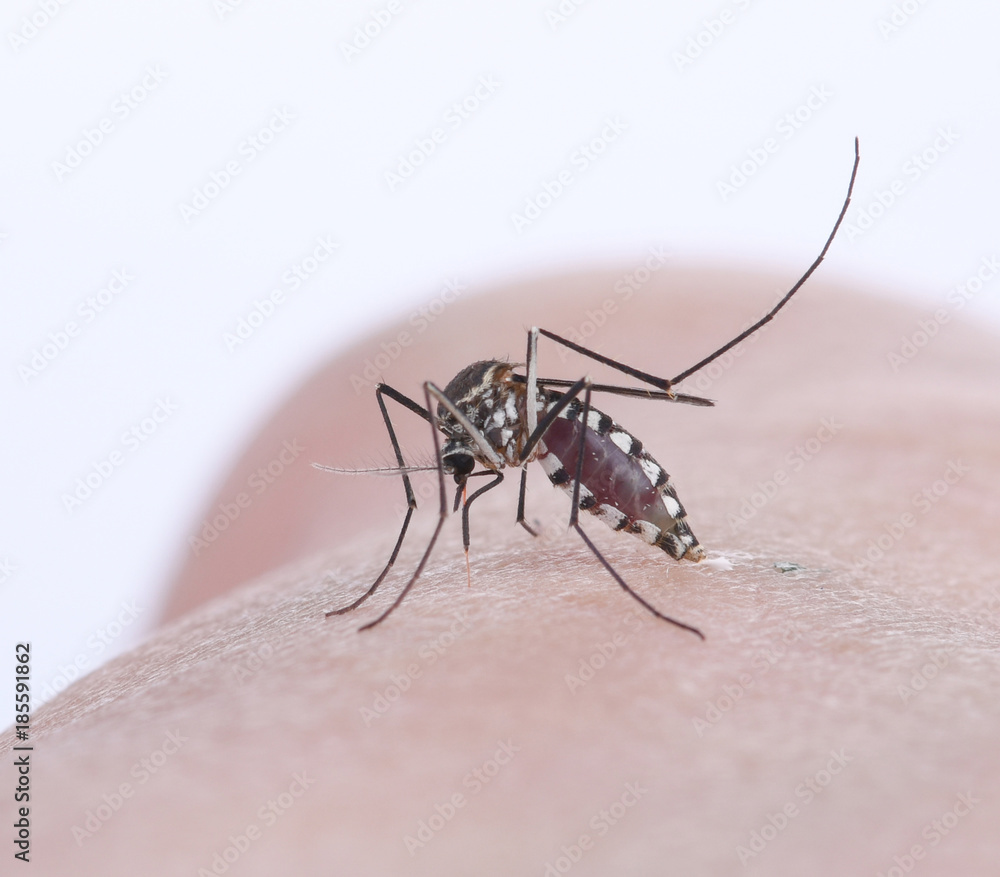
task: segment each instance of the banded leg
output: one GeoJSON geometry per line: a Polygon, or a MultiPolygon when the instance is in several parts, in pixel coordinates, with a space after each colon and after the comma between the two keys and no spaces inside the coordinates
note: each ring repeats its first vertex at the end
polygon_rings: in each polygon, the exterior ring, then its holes
{"type": "Polygon", "coordinates": [[[325,613],[325,617],[340,615],[356,609],[375,593],[395,562],[406,534],[412,515],[417,506],[416,500],[409,477],[405,470],[405,465],[399,445],[383,396],[388,396],[408,409],[428,420],[427,412],[415,402],[386,384],[379,384],[376,389],[376,396],[398,465],[402,470],[401,475],[403,480],[407,504],[407,512],[396,542],[387,564],[375,581],[363,595],[349,605],[325,613]]]}
{"type": "MultiPolygon", "coordinates": [[[[529,331],[527,373],[523,381],[528,385],[528,399],[534,398],[531,394],[532,386],[563,387],[570,387],[574,382],[564,380],[537,378],[535,363],[537,356],[537,337],[542,335],[582,355],[629,375],[658,388],[655,392],[640,388],[620,387],[615,385],[591,384],[592,392],[604,392],[616,395],[673,401],[702,406],[713,406],[714,402],[706,398],[673,392],[672,381],[652,375],[617,361],[563,338],[548,330],[532,327],[529,331]]],[[[531,418],[529,412],[529,428],[531,418]]]]}
{"type": "MultiPolygon", "coordinates": [[[[855,138],[854,146],[855,156],[846,196],[837,219],[820,253],[806,271],[776,305],[761,318],[729,341],[695,364],[670,379],[657,377],[604,356],[546,330],[533,328],[531,332],[537,337],[538,333],[576,352],[658,388],[670,398],[680,394],[673,394],[672,387],[706,366],[761,328],[773,318],[805,283],[823,261],[843,221],[850,203],[860,160],[859,139],[855,138]]],[[[706,404],[704,400],[693,404],[706,404]]],[[[529,340],[529,352],[533,345],[529,340]]]]}
{"type": "Polygon", "coordinates": [[[859,141],[856,136],[854,144],[855,150],[854,162],[846,196],[838,217],[820,253],[803,275],[767,314],[728,342],[697,363],[675,376],[670,383],[678,383],[701,369],[754,333],[772,319],[804,284],[823,261],[843,221],[850,203],[860,160],[859,141]]]}
{"type": "Polygon", "coordinates": [[[580,490],[585,448],[586,427],[591,401],[591,389],[588,381],[585,389],[581,423],[585,426],[581,431],[579,450],[575,474],[570,523],[591,551],[620,586],[641,605],[655,616],[669,623],[695,634],[703,640],[704,636],[700,630],[666,615],[660,612],[630,587],[589,538],[579,523],[580,490]]]}
{"type": "MultiPolygon", "coordinates": [[[[714,407],[714,400],[689,394],[673,392],[667,392],[636,387],[627,387],[616,385],[592,384],[591,388],[594,393],[601,392],[613,395],[651,400],[662,400],[690,404],[703,407],[714,407]]],[[[570,387],[575,382],[562,379],[538,378],[537,385],[546,388],[570,387]]],[[[514,375],[513,379],[518,382],[528,383],[523,376],[514,375]]]]}
{"type": "MultiPolygon", "coordinates": [[[[525,380],[528,391],[525,396],[525,419],[528,435],[532,436],[537,428],[537,408],[534,401],[537,396],[537,332],[529,331],[527,340],[526,363],[526,373],[525,380]]],[[[535,538],[540,534],[525,521],[525,508],[527,469],[526,465],[522,465],[521,471],[516,523],[520,525],[535,538]]],[[[527,456],[522,454],[522,460],[527,456]]]]}

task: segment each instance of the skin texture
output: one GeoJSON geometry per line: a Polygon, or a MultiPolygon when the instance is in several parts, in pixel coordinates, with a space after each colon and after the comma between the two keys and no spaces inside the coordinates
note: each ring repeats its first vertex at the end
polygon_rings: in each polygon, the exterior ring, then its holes
{"type": "MultiPolygon", "coordinates": [[[[929,314],[827,283],[823,269],[757,338],[685,390],[717,399],[714,410],[601,396],[594,402],[637,436],[670,474],[708,557],[727,557],[733,570],[681,563],[584,515],[583,527],[627,581],[658,608],[705,631],[706,642],[652,618],[615,584],[566,524],[569,504],[535,466],[529,479],[528,518],[543,529],[537,541],[514,524],[518,473],[476,503],[472,517],[471,587],[467,586],[459,519],[450,517],[420,582],[386,624],[359,635],[355,629],[387,607],[417,563],[437,516],[435,477],[416,477],[420,507],[398,563],[377,595],[353,614],[325,620],[322,614],[359,596],[383,568],[403,514],[399,479],[336,476],[311,469],[309,461],[351,466],[390,455],[371,387],[356,395],[349,378],[406,328],[413,340],[383,372],[385,380],[417,399],[423,378],[443,385],[471,361],[498,355],[522,359],[527,325],[583,334],[606,300],[617,308],[584,343],[664,377],[679,372],[762,314],[796,278],[666,265],[627,302],[613,287],[636,267],[542,279],[459,299],[421,333],[410,323],[393,326],[336,358],[277,413],[221,487],[217,503],[230,502],[289,439],[305,449],[219,538],[183,563],[161,626],[142,646],[95,671],[34,714],[33,853],[36,873],[53,874],[501,874],[989,874],[996,862],[998,621],[995,536],[1000,470],[997,342],[952,312],[934,339],[894,371],[887,359],[929,314]]],[[[540,374],[633,384],[542,342],[540,374]]],[[[408,458],[427,457],[428,425],[393,405],[392,415],[408,458]]],[[[4,825],[14,818],[7,794],[0,802],[4,825]]]]}

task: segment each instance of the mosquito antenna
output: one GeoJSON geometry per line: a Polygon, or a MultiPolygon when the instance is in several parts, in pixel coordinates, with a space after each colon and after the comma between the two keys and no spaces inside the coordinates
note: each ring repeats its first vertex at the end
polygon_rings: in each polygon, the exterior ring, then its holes
{"type": "Polygon", "coordinates": [[[710,363],[759,329],[773,318],[776,314],[804,284],[822,262],[842,223],[850,203],[860,159],[859,139],[855,137],[855,158],[846,198],[836,222],[820,254],[798,281],[766,315],[730,341],[696,364],[671,379],[670,384],[677,384],[710,363]]]}

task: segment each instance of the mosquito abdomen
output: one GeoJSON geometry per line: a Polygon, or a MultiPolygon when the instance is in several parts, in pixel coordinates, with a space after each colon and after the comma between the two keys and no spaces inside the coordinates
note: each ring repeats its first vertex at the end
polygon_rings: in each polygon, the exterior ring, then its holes
{"type": "MultiPolygon", "coordinates": [[[[590,409],[585,435],[581,477],[580,508],[591,512],[613,529],[634,533],[648,543],[659,547],[677,559],[701,560],[705,553],[686,523],[684,510],[665,471],[642,447],[641,442],[600,411],[590,409]]],[[[544,451],[537,458],[553,483],[572,494],[579,449],[581,424],[579,405],[566,408],[569,417],[556,417],[543,437],[544,451]]]]}

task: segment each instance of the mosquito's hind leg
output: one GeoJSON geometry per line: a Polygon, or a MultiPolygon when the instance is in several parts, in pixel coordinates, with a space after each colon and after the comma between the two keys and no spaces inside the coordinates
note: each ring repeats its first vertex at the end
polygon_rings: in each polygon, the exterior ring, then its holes
{"type": "MultiPolygon", "coordinates": [[[[822,262],[840,228],[851,200],[860,160],[859,140],[855,138],[855,158],[846,196],[838,217],[820,253],[807,270],[784,296],[765,316],[697,363],[670,379],[658,377],[626,365],[543,329],[531,329],[536,338],[539,333],[569,349],[649,384],[673,396],[672,386],[700,370],[762,327],[773,318],[805,283],[822,262]]],[[[705,404],[706,400],[698,400],[693,404],[705,404]]]]}
{"type": "Polygon", "coordinates": [[[575,468],[574,485],[569,524],[578,534],[591,551],[620,586],[647,610],[660,619],[695,634],[703,640],[706,639],[700,630],[666,615],[659,611],[632,589],[588,537],[579,523],[580,493],[585,448],[586,428],[591,402],[591,388],[588,383],[585,388],[583,406],[580,423],[584,426],[580,431],[579,451],[575,468]]]}

